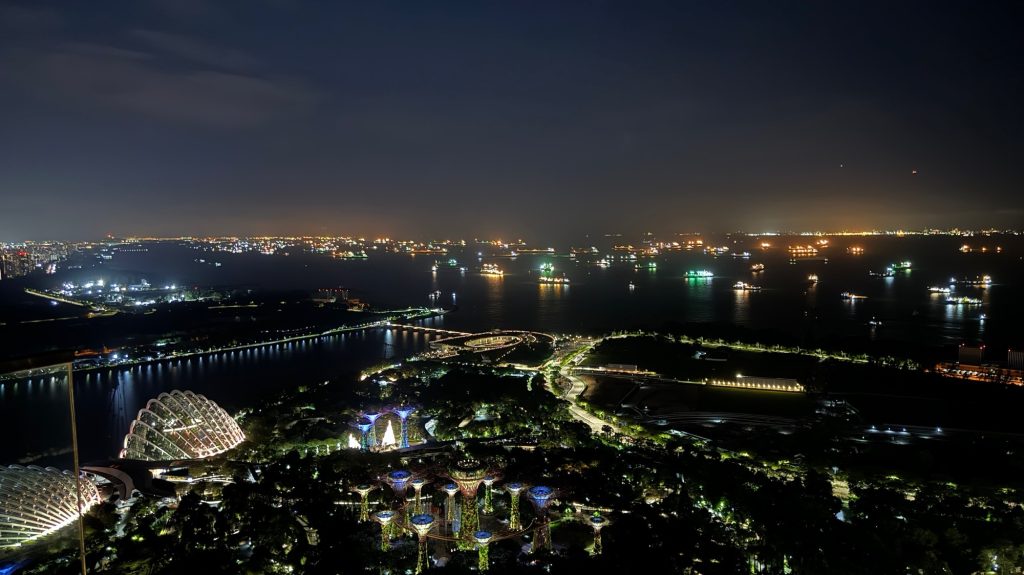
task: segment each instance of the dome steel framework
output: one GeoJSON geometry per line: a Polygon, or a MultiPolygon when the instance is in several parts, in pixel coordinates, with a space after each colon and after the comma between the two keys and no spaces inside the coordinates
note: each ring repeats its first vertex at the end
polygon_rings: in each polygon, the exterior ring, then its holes
{"type": "MultiPolygon", "coordinates": [[[[8,467],[0,467],[0,548],[13,547],[57,531],[75,521],[78,515],[78,498],[76,494],[76,479],[72,473],[50,467],[44,468],[33,466],[24,467],[13,465],[8,467]]],[[[100,501],[96,486],[84,476],[77,481],[81,493],[81,504],[83,513],[100,501]]]]}
{"type": "Polygon", "coordinates": [[[124,440],[124,446],[120,454],[120,458],[153,461],[188,459],[203,459],[224,453],[244,441],[245,436],[236,422],[226,411],[204,396],[188,391],[175,390],[168,393],[162,393],[155,399],[150,400],[139,412],[124,440]]]}

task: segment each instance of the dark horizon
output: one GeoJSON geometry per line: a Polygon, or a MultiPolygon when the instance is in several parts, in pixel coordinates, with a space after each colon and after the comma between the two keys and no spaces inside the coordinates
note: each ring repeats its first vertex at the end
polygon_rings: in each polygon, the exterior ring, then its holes
{"type": "Polygon", "coordinates": [[[259,2],[240,10],[201,0],[112,4],[113,8],[4,0],[0,4],[0,95],[4,129],[0,138],[0,241],[141,235],[352,235],[405,237],[578,238],[588,233],[743,229],[747,231],[1012,227],[1024,220],[1020,165],[1024,155],[1024,53],[1018,47],[1021,4],[881,3],[784,6],[743,3],[731,6],[652,2],[465,4],[450,2],[363,5],[259,2]]]}

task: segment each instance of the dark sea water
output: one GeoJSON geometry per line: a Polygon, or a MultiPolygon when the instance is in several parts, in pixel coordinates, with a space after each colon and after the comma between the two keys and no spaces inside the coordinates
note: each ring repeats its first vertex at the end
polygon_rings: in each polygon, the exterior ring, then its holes
{"type": "MultiPolygon", "coordinates": [[[[132,420],[148,400],[173,389],[191,390],[205,395],[231,412],[269,397],[283,388],[320,382],[334,378],[354,377],[358,371],[386,359],[404,357],[423,349],[433,336],[402,330],[371,330],[301,341],[104,371],[79,372],[74,375],[81,461],[99,460],[116,456],[132,420]]],[[[5,439],[0,445],[0,464],[19,463],[69,465],[70,431],[68,412],[66,380],[62,373],[51,377],[28,379],[0,384],[0,421],[5,439]]]]}
{"type": "MultiPolygon", "coordinates": [[[[470,331],[509,328],[559,332],[598,332],[635,327],[655,328],[674,322],[719,322],[788,334],[800,341],[819,341],[826,338],[953,347],[961,342],[986,343],[990,351],[1023,346],[1024,272],[1021,244],[987,238],[966,240],[974,245],[1003,245],[1002,253],[959,253],[963,239],[938,237],[832,239],[827,261],[802,261],[791,265],[783,247],[794,240],[773,238],[774,248],[764,253],[750,245],[733,248],[752,252],[752,258],[712,257],[699,252],[674,252],[656,257],[657,271],[636,270],[634,261],[614,261],[609,268],[599,268],[586,257],[520,255],[517,259],[480,257],[473,248],[451,255],[469,270],[446,269],[430,272],[435,257],[371,253],[367,261],[346,261],[299,253],[286,256],[200,252],[176,243],[153,245],[147,253],[123,253],[93,268],[69,271],[45,278],[42,287],[69,279],[105,278],[108,282],[146,279],[155,284],[246,286],[268,290],[309,290],[325,287],[348,287],[353,295],[382,308],[432,304],[428,294],[442,292],[435,305],[455,309],[432,325],[470,331]],[[947,285],[950,278],[991,274],[995,283],[987,288],[958,287],[958,294],[983,299],[983,306],[966,308],[945,304],[945,296],[927,293],[928,285],[947,285]],[[538,285],[536,269],[549,262],[571,279],[571,285],[538,285]],[[869,277],[868,272],[900,260],[912,260],[913,269],[890,278],[869,277]],[[687,269],[709,269],[716,274],[711,281],[688,281],[682,278],[687,269]],[[506,271],[502,278],[477,273],[482,262],[495,262],[506,271]],[[731,287],[737,280],[762,286],[759,292],[739,292],[731,287]],[[852,302],[839,297],[846,290],[869,298],[852,302]],[[848,245],[864,246],[865,255],[846,254],[848,245]],[[766,271],[752,275],[750,267],[755,262],[765,263],[766,271]],[[806,279],[812,272],[820,278],[813,287],[806,279]]],[[[82,461],[114,456],[133,416],[150,398],[170,389],[190,389],[204,394],[231,411],[252,404],[279,389],[344,376],[388,357],[405,357],[426,347],[426,336],[380,329],[304,342],[76,376],[82,461]]],[[[0,387],[0,464],[14,463],[45,453],[37,462],[66,465],[67,455],[52,455],[67,448],[66,389],[60,379],[10,382],[0,387]]]]}
{"type": "Polygon", "coordinates": [[[428,293],[442,291],[437,305],[459,308],[443,320],[449,327],[471,330],[514,328],[561,332],[599,332],[633,326],[659,327],[667,322],[728,322],[756,329],[776,329],[794,334],[841,335],[942,344],[983,342],[999,347],[1021,344],[1020,324],[1024,317],[1024,246],[1018,238],[988,239],[936,237],[881,238],[835,238],[827,252],[829,262],[805,261],[790,265],[784,244],[814,239],[769,239],[777,245],[765,253],[748,245],[735,248],[752,252],[751,258],[712,257],[699,252],[674,252],[656,257],[657,271],[636,270],[634,262],[618,261],[603,269],[581,257],[521,255],[517,259],[480,257],[474,248],[450,255],[469,269],[465,274],[453,269],[429,270],[436,257],[370,253],[369,260],[338,260],[301,253],[285,256],[199,252],[170,243],[151,248],[149,253],[121,253],[97,268],[67,272],[81,278],[146,278],[153,282],[203,285],[248,286],[277,290],[349,287],[353,295],[383,308],[430,304],[428,293]],[[951,277],[968,277],[991,274],[995,284],[986,289],[963,287],[958,294],[984,299],[984,306],[967,308],[946,305],[944,296],[926,292],[929,285],[947,286],[951,277]],[[569,286],[537,284],[537,268],[548,261],[572,280],[569,286]],[[912,260],[914,269],[883,279],[867,275],[899,260],[912,260]],[[975,245],[1003,245],[1003,253],[960,253],[956,248],[966,241],[975,245]],[[687,269],[709,269],[717,275],[712,281],[686,281],[682,277],[687,269]],[[505,270],[505,277],[485,276],[477,272],[482,262],[495,262],[505,270]],[[738,292],[731,287],[738,280],[762,286],[761,292],[738,292]],[[852,303],[839,297],[846,290],[870,297],[852,303]],[[865,255],[856,256],[845,253],[847,245],[865,246],[865,255]],[[750,272],[751,263],[765,263],[766,271],[755,275],[750,272]],[[883,321],[883,328],[872,330],[867,324],[873,318],[883,321]],[[812,288],[805,278],[814,272],[821,280],[812,288]]]}

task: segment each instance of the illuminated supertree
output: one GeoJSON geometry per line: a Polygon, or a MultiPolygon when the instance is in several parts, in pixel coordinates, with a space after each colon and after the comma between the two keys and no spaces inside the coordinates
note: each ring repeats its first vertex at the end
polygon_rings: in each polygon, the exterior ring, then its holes
{"type": "Polygon", "coordinates": [[[369,510],[368,495],[376,486],[369,484],[359,484],[353,488],[353,491],[359,494],[361,499],[360,504],[360,510],[359,521],[369,521],[369,510]]]}
{"type": "MultiPolygon", "coordinates": [[[[465,551],[478,550],[478,571],[483,572],[489,571],[489,545],[495,541],[523,535],[523,530],[518,503],[521,493],[525,491],[534,507],[539,519],[533,526],[533,541],[531,552],[551,547],[550,523],[548,509],[556,494],[551,487],[537,486],[529,489],[521,483],[511,483],[505,486],[511,496],[510,515],[507,529],[502,527],[494,517],[482,518],[489,523],[487,527],[482,527],[477,496],[480,486],[485,484],[490,491],[501,474],[489,471],[487,465],[476,459],[466,458],[454,461],[447,472],[452,481],[440,487],[447,495],[444,522],[439,514],[436,518],[429,497],[424,501],[423,489],[432,483],[427,476],[405,469],[393,470],[379,477],[379,484],[387,483],[396,494],[388,509],[369,514],[371,518],[381,525],[381,551],[391,549],[392,542],[404,532],[412,532],[417,538],[417,554],[415,574],[422,575],[430,566],[429,539],[447,542],[456,549],[465,551]],[[407,498],[409,486],[416,491],[415,499],[407,498]]],[[[595,531],[596,553],[600,552],[599,527],[605,524],[604,518],[595,514],[593,519],[586,519],[595,531]]],[[[352,489],[363,497],[361,511],[365,512],[368,493],[374,488],[369,484],[359,484],[352,489]]]]}
{"type": "Polygon", "coordinates": [[[483,511],[485,514],[489,514],[493,513],[492,488],[497,479],[494,475],[488,475],[484,477],[483,482],[485,489],[483,511]]]}
{"type": "Polygon", "coordinates": [[[510,493],[510,504],[509,529],[512,531],[519,531],[521,527],[519,508],[519,501],[521,492],[526,488],[522,483],[514,482],[505,485],[505,489],[510,493]]]}
{"type": "Polygon", "coordinates": [[[422,489],[428,483],[426,479],[420,477],[416,477],[410,481],[410,484],[413,488],[415,492],[414,511],[416,513],[422,513],[421,495],[422,489]]]}
{"type": "Polygon", "coordinates": [[[395,512],[390,510],[381,510],[373,513],[373,519],[381,525],[381,551],[387,551],[390,547],[390,530],[392,523],[396,516],[395,512]]]}
{"type": "Polygon", "coordinates": [[[400,418],[401,426],[401,438],[400,447],[405,448],[409,447],[408,428],[408,417],[416,410],[412,407],[406,406],[402,406],[394,409],[393,411],[400,418]]]}
{"type": "Polygon", "coordinates": [[[385,477],[385,482],[390,485],[394,492],[396,497],[400,500],[400,504],[404,505],[406,497],[406,492],[413,474],[406,470],[396,470],[388,473],[385,477]]]}
{"type": "Polygon", "coordinates": [[[481,572],[486,572],[489,567],[489,544],[493,537],[492,533],[490,531],[480,530],[474,533],[473,536],[478,545],[478,570],[481,572]]]}
{"type": "Polygon", "coordinates": [[[446,521],[450,524],[455,521],[455,494],[459,492],[459,487],[454,483],[447,483],[443,489],[447,493],[446,510],[446,521]]]}
{"type": "Polygon", "coordinates": [[[608,524],[608,520],[598,513],[594,513],[591,517],[590,515],[588,522],[594,531],[594,545],[593,554],[600,555],[602,551],[601,529],[608,524]]]}
{"type": "Polygon", "coordinates": [[[533,505],[535,511],[538,516],[538,522],[534,531],[534,539],[531,551],[536,551],[543,548],[550,549],[550,528],[547,508],[554,494],[554,490],[546,486],[534,486],[527,490],[527,496],[533,505]]]}
{"type": "Polygon", "coordinates": [[[362,415],[371,422],[371,427],[369,431],[369,445],[372,447],[376,447],[378,444],[376,433],[375,425],[377,420],[381,417],[381,413],[377,412],[369,412],[362,415]]]}
{"type": "Polygon", "coordinates": [[[479,525],[479,519],[476,496],[478,489],[486,474],[485,468],[480,461],[473,459],[462,459],[455,464],[449,472],[451,479],[457,484],[462,495],[462,504],[460,526],[460,532],[472,535],[477,529],[479,525]]]}
{"type": "Polygon", "coordinates": [[[360,440],[361,449],[368,450],[371,448],[370,433],[373,427],[373,422],[366,418],[361,418],[356,424],[361,433],[361,442],[360,440]]]}
{"type": "Polygon", "coordinates": [[[434,519],[432,515],[428,514],[415,514],[410,520],[410,524],[417,534],[418,540],[418,552],[415,573],[418,574],[427,568],[427,535],[431,529],[434,523],[434,519]]]}

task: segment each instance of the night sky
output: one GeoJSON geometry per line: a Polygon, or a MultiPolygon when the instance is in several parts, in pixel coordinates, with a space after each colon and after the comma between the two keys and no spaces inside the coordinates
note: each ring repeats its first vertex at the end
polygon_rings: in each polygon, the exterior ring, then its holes
{"type": "Polygon", "coordinates": [[[64,2],[0,2],[0,240],[94,238],[104,234],[358,234],[403,237],[524,237],[556,240],[605,233],[949,226],[1019,226],[1024,222],[1024,2],[825,2],[465,1],[360,2],[159,0],[64,2]]]}

